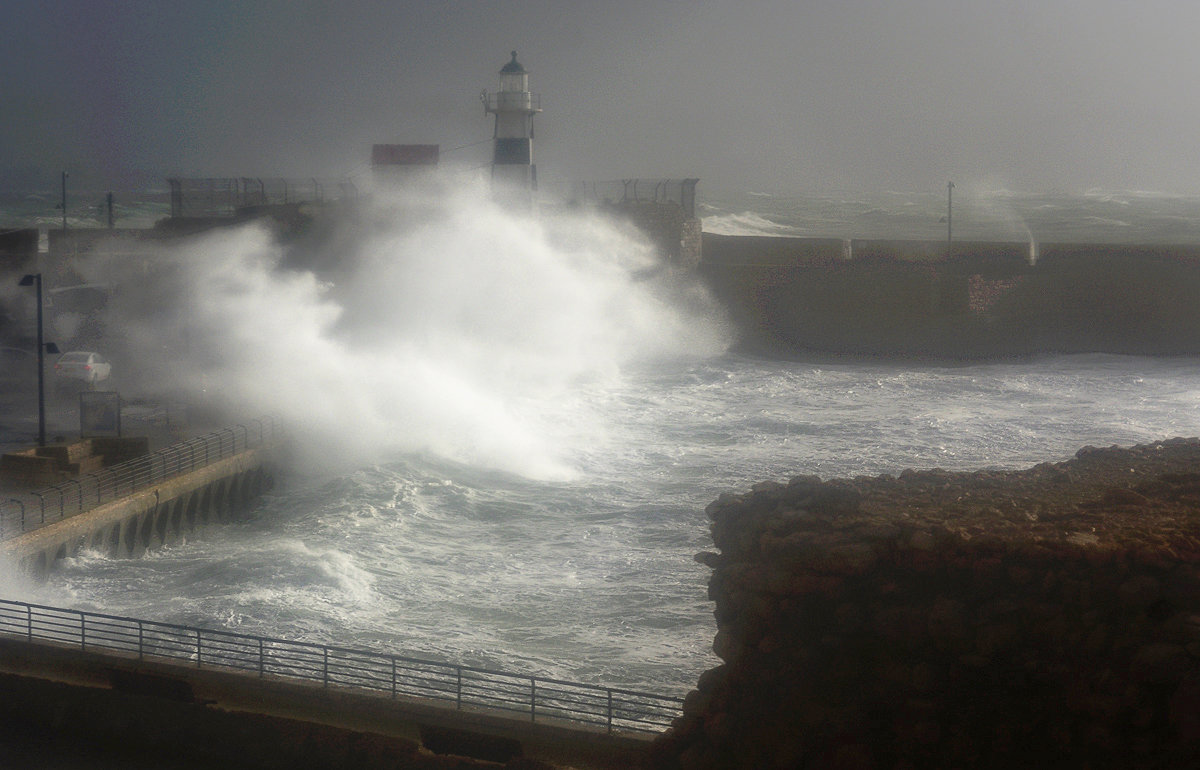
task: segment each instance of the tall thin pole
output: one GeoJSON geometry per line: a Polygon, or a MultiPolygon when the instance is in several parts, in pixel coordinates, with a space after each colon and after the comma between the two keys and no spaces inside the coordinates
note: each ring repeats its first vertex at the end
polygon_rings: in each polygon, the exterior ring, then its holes
{"type": "Polygon", "coordinates": [[[45,407],[44,378],[45,374],[44,363],[45,346],[43,339],[43,312],[42,289],[42,276],[39,272],[35,277],[37,312],[37,346],[38,390],[39,430],[38,438],[38,446],[43,448],[46,444],[46,431],[45,427],[46,419],[45,407]]]}
{"type": "Polygon", "coordinates": [[[948,196],[947,201],[947,257],[950,257],[952,246],[952,192],[955,186],[953,182],[949,181],[947,185],[947,192],[948,196]]]}
{"type": "Polygon", "coordinates": [[[68,172],[62,171],[61,193],[62,223],[62,228],[65,232],[67,228],[67,182],[68,172]]]}

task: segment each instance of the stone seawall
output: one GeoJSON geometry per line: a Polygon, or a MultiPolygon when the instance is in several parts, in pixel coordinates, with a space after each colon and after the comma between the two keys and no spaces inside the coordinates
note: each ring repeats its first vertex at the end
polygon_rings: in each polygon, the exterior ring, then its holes
{"type": "Polygon", "coordinates": [[[1034,251],[1029,243],[955,242],[948,257],[946,242],[779,238],[704,234],[701,273],[741,331],[742,346],[756,352],[782,356],[812,353],[963,359],[993,358],[1087,352],[1159,355],[1200,354],[1200,246],[1081,244],[1041,244],[1034,251]]]}
{"type": "Polygon", "coordinates": [[[1176,439],[1129,449],[1082,449],[1073,460],[1014,472],[905,471],[902,475],[825,481],[812,477],[758,485],[748,494],[723,496],[707,508],[718,552],[697,555],[714,570],[709,586],[718,628],[713,648],[724,664],[704,674],[685,702],[684,715],[655,746],[657,768],[950,768],[973,767],[1154,768],[1200,766],[1200,439],[1176,439]]]}
{"type": "Polygon", "coordinates": [[[671,203],[630,201],[610,204],[602,207],[602,211],[633,224],[650,240],[663,264],[676,268],[693,270],[701,260],[702,240],[701,221],[688,213],[678,204],[671,203]]]}
{"type": "Polygon", "coordinates": [[[98,550],[113,558],[138,557],[146,552],[184,539],[192,532],[210,523],[226,521],[242,513],[273,485],[273,455],[270,449],[252,448],[240,453],[80,513],[0,542],[0,555],[32,575],[42,576],[64,558],[72,557],[85,547],[98,550]]]}

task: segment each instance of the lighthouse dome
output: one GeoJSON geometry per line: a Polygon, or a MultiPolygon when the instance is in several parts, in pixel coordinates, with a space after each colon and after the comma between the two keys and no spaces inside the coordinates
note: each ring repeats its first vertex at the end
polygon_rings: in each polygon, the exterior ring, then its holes
{"type": "Polygon", "coordinates": [[[517,60],[517,51],[511,51],[511,59],[500,71],[501,74],[524,74],[528,72],[517,60]]]}

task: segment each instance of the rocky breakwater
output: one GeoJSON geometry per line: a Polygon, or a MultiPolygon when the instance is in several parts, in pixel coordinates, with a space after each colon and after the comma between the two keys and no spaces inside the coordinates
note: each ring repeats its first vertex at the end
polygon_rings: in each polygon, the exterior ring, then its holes
{"type": "Polygon", "coordinates": [[[810,475],[756,486],[746,495],[724,495],[707,508],[717,552],[696,556],[713,570],[709,588],[718,627],[713,648],[724,664],[703,674],[684,705],[684,715],[654,745],[654,766],[664,768],[862,768],[1038,767],[1119,768],[1200,766],[1200,439],[1176,439],[1131,448],[1081,449],[1072,460],[1009,472],[905,471],[899,475],[823,481],[810,475]]]}

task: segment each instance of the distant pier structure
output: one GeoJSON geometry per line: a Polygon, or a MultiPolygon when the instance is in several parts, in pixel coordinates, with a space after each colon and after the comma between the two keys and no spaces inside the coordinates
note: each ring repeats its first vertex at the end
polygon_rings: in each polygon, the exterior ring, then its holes
{"type": "Polygon", "coordinates": [[[484,91],[482,95],[486,113],[495,115],[494,144],[492,171],[493,184],[500,192],[531,198],[533,191],[537,189],[536,166],[533,161],[532,145],[533,135],[532,117],[541,111],[539,95],[530,92],[528,83],[529,71],[517,61],[517,52],[513,50],[510,61],[499,71],[499,91],[492,93],[484,91]]]}

